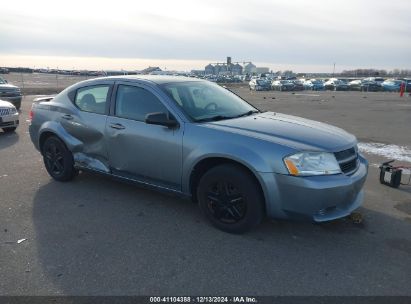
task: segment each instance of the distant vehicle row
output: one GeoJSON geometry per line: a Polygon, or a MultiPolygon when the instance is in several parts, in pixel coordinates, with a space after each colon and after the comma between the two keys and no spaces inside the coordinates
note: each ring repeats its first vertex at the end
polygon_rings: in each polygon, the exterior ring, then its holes
{"type": "Polygon", "coordinates": [[[381,78],[370,77],[370,78],[350,80],[332,78],[325,81],[318,79],[298,79],[280,80],[264,78],[254,78],[249,81],[249,90],[262,91],[274,90],[277,91],[293,91],[312,90],[316,91],[321,90],[346,91],[366,91],[375,92],[379,91],[398,92],[400,91],[401,84],[404,83],[406,92],[411,92],[411,79],[389,79],[385,80],[381,78]]]}

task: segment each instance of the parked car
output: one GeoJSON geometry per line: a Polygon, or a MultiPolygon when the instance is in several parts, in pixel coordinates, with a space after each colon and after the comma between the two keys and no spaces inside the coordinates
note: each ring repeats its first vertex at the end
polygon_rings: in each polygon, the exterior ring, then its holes
{"type": "Polygon", "coordinates": [[[1,100],[0,101],[0,128],[5,132],[14,132],[18,126],[19,124],[19,114],[15,106],[11,103],[7,101],[1,100]]]}
{"type": "Polygon", "coordinates": [[[296,91],[302,91],[304,90],[304,86],[302,81],[300,80],[292,80],[292,82],[294,85],[293,90],[296,91]]]}
{"type": "Polygon", "coordinates": [[[364,77],[363,82],[367,83],[368,82],[374,82],[380,85],[385,81],[385,79],[380,77],[367,77],[369,78],[365,78],[364,77]]]}
{"type": "Polygon", "coordinates": [[[276,80],[272,82],[271,86],[273,90],[282,91],[293,91],[295,86],[293,82],[290,80],[276,80]]]}
{"type": "Polygon", "coordinates": [[[400,87],[403,82],[404,81],[393,79],[387,79],[389,80],[385,80],[381,85],[383,91],[394,92],[398,92],[400,91],[400,87]]]}
{"type": "Polygon", "coordinates": [[[375,81],[367,80],[363,80],[361,84],[361,88],[360,90],[364,92],[377,92],[382,91],[382,85],[375,81]]]}
{"type": "Polygon", "coordinates": [[[0,77],[0,99],[8,101],[14,105],[17,109],[20,109],[21,105],[22,98],[22,94],[20,88],[14,85],[10,84],[4,79],[0,77]]]}
{"type": "Polygon", "coordinates": [[[341,91],[345,91],[349,90],[349,88],[348,84],[344,81],[339,79],[333,78],[330,79],[324,83],[324,88],[327,90],[341,91]]]}
{"type": "Polygon", "coordinates": [[[270,83],[264,79],[252,79],[249,83],[249,88],[250,90],[261,91],[267,91],[271,89],[270,87],[270,83]]]}
{"type": "Polygon", "coordinates": [[[9,74],[9,70],[6,68],[0,67],[0,74],[9,74]]]}
{"type": "Polygon", "coordinates": [[[404,82],[405,86],[405,92],[411,92],[411,79],[409,78],[401,78],[403,79],[398,79],[404,82]]]}
{"type": "Polygon", "coordinates": [[[361,87],[362,81],[361,79],[356,79],[358,80],[350,80],[352,81],[348,82],[349,90],[356,91],[361,91],[361,87]]]}
{"type": "Polygon", "coordinates": [[[153,76],[122,76],[93,79],[81,82],[66,89],[51,100],[33,103],[29,131],[32,142],[41,153],[48,173],[57,181],[68,181],[73,179],[79,170],[91,171],[137,183],[192,198],[212,224],[227,232],[240,233],[250,229],[262,221],[265,216],[272,218],[303,218],[316,222],[327,221],[347,216],[363,202],[363,187],[367,174],[368,163],[358,151],[356,137],[343,130],[326,124],[284,114],[260,111],[233,93],[213,83],[204,80],[181,77],[153,76]]]}
{"type": "Polygon", "coordinates": [[[315,91],[324,90],[324,82],[321,80],[313,79],[309,79],[311,80],[305,80],[303,83],[304,89],[307,90],[313,90],[315,91]]]}

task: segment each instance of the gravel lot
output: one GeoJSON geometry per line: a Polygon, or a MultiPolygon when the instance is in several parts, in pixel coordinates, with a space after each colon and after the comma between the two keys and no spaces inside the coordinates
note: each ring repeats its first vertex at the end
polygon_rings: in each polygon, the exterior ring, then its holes
{"type": "MultiPolygon", "coordinates": [[[[40,154],[34,148],[28,136],[28,114],[33,96],[26,96],[23,101],[20,126],[15,134],[0,133],[0,295],[303,295],[411,295],[411,186],[393,189],[379,184],[377,164],[386,159],[376,155],[366,155],[370,162],[370,172],[365,187],[366,192],[364,205],[359,210],[365,219],[358,225],[347,219],[320,225],[302,222],[268,220],[255,230],[245,235],[231,235],[212,228],[193,203],[84,172],[72,183],[61,183],[51,180],[43,166],[40,154]]],[[[278,92],[251,92],[244,86],[235,86],[234,91],[261,109],[282,112],[331,123],[355,134],[361,143],[373,142],[411,147],[411,98],[387,93],[323,92],[282,93],[278,92]]]]}

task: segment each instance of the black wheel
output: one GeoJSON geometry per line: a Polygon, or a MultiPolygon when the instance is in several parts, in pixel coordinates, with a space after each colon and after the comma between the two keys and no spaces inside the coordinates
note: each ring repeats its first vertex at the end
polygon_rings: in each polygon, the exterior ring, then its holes
{"type": "Polygon", "coordinates": [[[197,195],[200,208],[213,225],[222,230],[231,233],[244,233],[260,223],[264,216],[264,199],[259,186],[253,177],[244,169],[238,166],[229,164],[214,167],[204,174],[200,181],[197,191],[197,195]]]}
{"type": "Polygon", "coordinates": [[[77,171],[74,167],[74,162],[72,154],[61,140],[54,136],[50,136],[52,137],[47,138],[43,146],[42,151],[44,163],[46,168],[48,172],[52,178],[58,181],[70,181],[77,175],[77,171]]]}
{"type": "Polygon", "coordinates": [[[7,133],[15,132],[14,131],[18,128],[16,127],[11,127],[7,128],[3,128],[3,131],[7,133]]]}

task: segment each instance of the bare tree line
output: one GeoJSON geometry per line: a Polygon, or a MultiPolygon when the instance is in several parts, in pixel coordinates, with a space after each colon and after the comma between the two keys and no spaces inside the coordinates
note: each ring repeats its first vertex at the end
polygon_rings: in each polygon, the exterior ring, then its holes
{"type": "Polygon", "coordinates": [[[382,69],[356,69],[354,70],[343,70],[341,74],[341,75],[345,76],[356,77],[378,76],[383,77],[402,77],[411,76],[411,70],[407,69],[394,69],[389,71],[382,69]]]}

